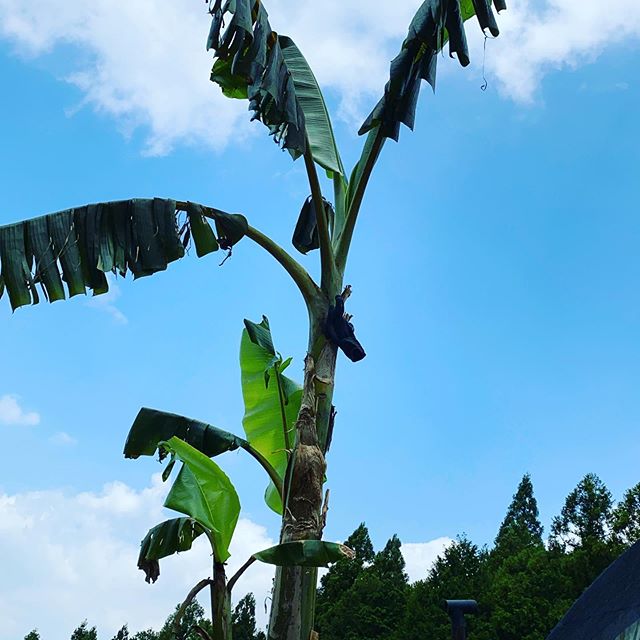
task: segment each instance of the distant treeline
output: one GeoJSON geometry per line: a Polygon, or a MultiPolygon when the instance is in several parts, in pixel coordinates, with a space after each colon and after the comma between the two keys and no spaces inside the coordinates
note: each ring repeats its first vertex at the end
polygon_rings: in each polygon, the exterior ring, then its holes
{"type": "MultiPolygon", "coordinates": [[[[344,543],[356,551],[356,558],[339,560],[323,577],[318,592],[316,624],[321,640],[450,640],[450,622],[440,606],[444,599],[473,598],[480,603],[479,615],[468,619],[469,640],[543,640],[574,601],[605,567],[640,536],[640,483],[627,491],[620,502],[615,504],[611,493],[595,474],[587,474],[567,497],[560,514],[553,519],[549,536],[545,542],[531,478],[525,474],[519,485],[491,548],[479,547],[462,534],[436,561],[424,580],[409,585],[399,538],[394,535],[381,551],[375,552],[365,525],[361,524],[344,543]]],[[[173,613],[159,631],[149,630],[130,635],[125,624],[112,640],[200,640],[190,629],[196,622],[207,628],[204,611],[197,602],[188,608],[177,635],[173,635],[173,613]]],[[[265,640],[265,634],[256,628],[254,596],[248,593],[235,607],[233,640],[265,640]]],[[[71,640],[97,640],[97,631],[84,622],[72,633],[71,640]]],[[[32,631],[24,640],[40,640],[37,631],[32,631]]]]}

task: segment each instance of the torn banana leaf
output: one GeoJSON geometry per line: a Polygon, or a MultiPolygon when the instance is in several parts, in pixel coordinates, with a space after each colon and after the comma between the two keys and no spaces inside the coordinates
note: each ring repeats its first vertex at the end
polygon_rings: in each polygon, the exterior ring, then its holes
{"type": "Polygon", "coordinates": [[[262,562],[279,566],[325,567],[332,563],[342,559],[355,557],[354,551],[342,544],[317,540],[304,540],[284,543],[253,554],[254,558],[262,562]]]}
{"type": "MultiPolygon", "coordinates": [[[[456,56],[463,67],[469,65],[469,56],[464,25],[464,21],[475,15],[483,32],[489,31],[493,37],[498,36],[499,31],[491,6],[491,0],[426,0],[419,8],[413,19],[399,55],[391,62],[390,77],[385,87],[383,96],[359,130],[360,136],[379,126],[382,137],[398,140],[401,123],[413,130],[417,102],[422,80],[426,80],[435,91],[437,56],[448,40],[450,57],[456,56]]],[[[500,11],[506,8],[505,0],[493,0],[496,10],[500,11]]]]}
{"type": "MultiPolygon", "coordinates": [[[[166,269],[168,264],[184,256],[189,238],[193,238],[198,257],[217,250],[218,244],[201,205],[189,203],[185,222],[180,229],[177,222],[178,210],[175,200],[155,198],[98,203],[59,212],[0,227],[0,298],[6,290],[12,308],[39,303],[38,284],[50,302],[92,291],[95,296],[109,291],[105,273],[112,272],[125,276],[129,270],[135,278],[151,275],[166,269]]],[[[206,208],[215,221],[218,234],[223,236],[228,244],[233,245],[245,235],[247,223],[243,216],[206,208]]]]}
{"type": "Polygon", "coordinates": [[[158,448],[159,443],[176,436],[209,457],[214,457],[222,453],[235,450],[243,446],[244,439],[238,437],[233,434],[202,422],[175,414],[147,408],[142,408],[138,414],[129,432],[124,449],[124,457],[136,459],[140,456],[154,456],[158,448]]]}
{"type": "Polygon", "coordinates": [[[191,549],[194,540],[205,531],[193,518],[181,517],[162,522],[151,529],[142,541],[138,561],[138,568],[146,573],[146,582],[155,582],[160,575],[159,560],[173,554],[191,549]]]}
{"type": "Polygon", "coordinates": [[[308,139],[312,156],[317,163],[329,172],[345,175],[337,147],[328,111],[319,86],[305,58],[290,38],[276,34],[271,28],[266,9],[260,0],[213,0],[211,9],[212,21],[206,49],[213,49],[216,57],[210,79],[220,86],[224,95],[231,98],[248,99],[253,118],[266,125],[277,143],[289,151],[294,159],[304,155],[308,139]]]}
{"type": "MultiPolygon", "coordinates": [[[[246,438],[255,449],[261,453],[275,470],[280,478],[284,478],[288,461],[288,447],[293,443],[295,424],[300,407],[302,394],[301,386],[281,373],[285,365],[276,354],[267,317],[263,317],[262,323],[257,324],[244,321],[252,329],[251,333],[245,328],[242,335],[240,351],[241,380],[245,411],[243,423],[246,438]]],[[[278,513],[282,514],[282,501],[279,492],[272,481],[266,490],[265,499],[268,506],[278,513]]]]}
{"type": "Polygon", "coordinates": [[[162,442],[161,446],[184,463],[165,501],[164,506],[184,514],[194,519],[210,532],[216,561],[225,562],[229,557],[229,546],[236,526],[240,511],[240,503],[236,490],[227,476],[214,461],[190,445],[174,436],[167,441],[162,442]]]}

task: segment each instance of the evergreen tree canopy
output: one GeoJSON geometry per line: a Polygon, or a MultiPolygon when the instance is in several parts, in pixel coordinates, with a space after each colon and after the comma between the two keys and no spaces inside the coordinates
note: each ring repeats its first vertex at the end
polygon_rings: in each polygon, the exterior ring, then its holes
{"type": "Polygon", "coordinates": [[[25,636],[24,640],[40,640],[40,636],[37,630],[34,629],[25,636]]]}
{"type": "Polygon", "coordinates": [[[232,615],[232,624],[233,640],[259,640],[264,637],[263,632],[257,631],[256,627],[255,606],[255,598],[253,594],[249,593],[242,598],[236,606],[232,615]]]}
{"type": "Polygon", "coordinates": [[[542,544],[542,537],[543,529],[539,519],[539,514],[537,502],[533,492],[533,486],[529,474],[525,474],[520,483],[509,507],[495,540],[496,551],[515,552],[529,545],[534,544],[538,545],[542,544]]]}
{"type": "Polygon", "coordinates": [[[551,544],[564,550],[582,548],[604,543],[608,540],[611,528],[612,508],[613,502],[612,495],[597,475],[590,473],[585,476],[566,499],[560,515],[553,519],[550,540],[551,544]]]}
{"type": "Polygon", "coordinates": [[[116,634],[113,638],[112,640],[130,640],[130,635],[128,630],[128,626],[125,624],[116,634]]]}
{"type": "Polygon", "coordinates": [[[97,640],[97,631],[95,626],[89,629],[87,621],[85,619],[79,627],[75,629],[71,637],[71,640],[97,640]]]}

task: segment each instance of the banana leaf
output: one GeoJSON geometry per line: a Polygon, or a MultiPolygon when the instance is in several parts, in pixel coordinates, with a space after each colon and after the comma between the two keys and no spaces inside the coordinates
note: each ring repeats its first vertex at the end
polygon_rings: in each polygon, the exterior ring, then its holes
{"type": "Polygon", "coordinates": [[[289,151],[294,159],[305,153],[308,137],[311,153],[315,161],[331,174],[344,174],[328,111],[319,86],[305,58],[290,37],[277,35],[271,28],[266,10],[260,0],[235,0],[231,2],[216,0],[211,8],[212,22],[206,49],[213,49],[216,57],[210,79],[219,86],[226,97],[248,100],[253,117],[266,125],[277,143],[289,151]],[[226,19],[226,29],[222,30],[226,19]]]}
{"type": "Polygon", "coordinates": [[[313,158],[317,163],[331,174],[336,173],[341,175],[345,173],[340,156],[334,134],[328,110],[318,83],[308,63],[292,39],[286,36],[279,36],[278,41],[282,49],[283,56],[288,69],[292,75],[297,98],[304,114],[307,134],[313,158]]]}
{"type": "Polygon", "coordinates": [[[254,558],[262,562],[279,566],[325,567],[332,563],[345,558],[352,558],[356,556],[353,550],[341,544],[316,540],[303,540],[284,543],[253,554],[254,558]]]}
{"type": "MultiPolygon", "coordinates": [[[[105,273],[112,272],[124,276],[130,271],[135,278],[151,275],[167,268],[168,264],[184,256],[189,239],[193,237],[198,257],[218,249],[218,244],[200,205],[188,203],[186,221],[179,229],[177,221],[179,209],[175,200],[155,198],[98,203],[59,212],[0,227],[0,299],[6,290],[13,310],[26,304],[37,304],[40,300],[36,285],[40,285],[50,302],[85,293],[88,288],[96,295],[109,291],[105,273]]],[[[218,233],[231,245],[239,241],[246,233],[247,223],[243,216],[206,208],[215,221],[218,233]]]]}
{"type": "MultiPolygon", "coordinates": [[[[390,75],[383,96],[359,130],[360,136],[379,126],[382,137],[398,140],[401,123],[412,129],[415,122],[415,112],[422,79],[426,80],[435,91],[437,56],[448,40],[450,56],[456,56],[463,67],[470,63],[464,25],[464,21],[475,15],[483,32],[489,31],[493,37],[498,37],[499,31],[491,6],[491,0],[426,0],[419,8],[410,25],[407,37],[398,56],[391,62],[390,75]]],[[[499,11],[506,9],[505,0],[494,0],[494,7],[499,11]]]]}
{"type": "Polygon", "coordinates": [[[189,516],[210,532],[216,561],[225,562],[230,556],[228,549],[236,526],[240,511],[240,503],[236,490],[227,476],[214,461],[190,445],[174,436],[160,445],[184,463],[165,501],[164,506],[189,516]]]}
{"type": "Polygon", "coordinates": [[[124,457],[135,459],[142,455],[149,456],[155,455],[160,442],[168,440],[175,435],[209,457],[214,457],[225,452],[235,450],[243,446],[244,439],[205,423],[175,414],[147,408],[141,408],[129,432],[124,449],[124,457]]]}
{"type": "Polygon", "coordinates": [[[155,582],[160,575],[159,560],[173,554],[191,549],[194,540],[205,531],[193,518],[181,517],[162,522],[149,530],[142,542],[138,560],[138,568],[145,572],[147,582],[155,582]]]}
{"type": "MultiPolygon", "coordinates": [[[[261,453],[276,471],[282,480],[284,477],[288,461],[288,449],[293,443],[295,422],[300,408],[302,393],[302,387],[281,373],[288,361],[282,362],[273,345],[268,319],[264,316],[260,323],[245,322],[246,327],[243,331],[240,350],[241,382],[245,409],[243,424],[246,437],[250,444],[261,453]]],[[[272,481],[266,490],[265,499],[268,506],[278,513],[282,513],[282,498],[272,481]]]]}

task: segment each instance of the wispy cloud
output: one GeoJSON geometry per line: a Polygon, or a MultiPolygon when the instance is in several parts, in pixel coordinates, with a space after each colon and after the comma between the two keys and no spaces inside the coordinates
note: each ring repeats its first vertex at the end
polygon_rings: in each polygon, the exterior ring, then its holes
{"type": "Polygon", "coordinates": [[[19,396],[12,394],[6,394],[0,397],[0,424],[11,426],[34,426],[40,424],[40,414],[34,411],[27,411],[21,406],[19,396]]]}
{"type": "Polygon", "coordinates": [[[54,434],[49,438],[49,442],[56,445],[61,446],[71,446],[76,445],[78,441],[67,433],[63,431],[61,431],[54,434]]]}
{"type": "Polygon", "coordinates": [[[128,323],[128,319],[124,313],[116,306],[116,301],[121,297],[122,293],[120,288],[116,281],[116,277],[111,274],[107,274],[109,289],[107,293],[90,298],[86,303],[89,306],[110,316],[116,324],[124,325],[128,323]]]}

